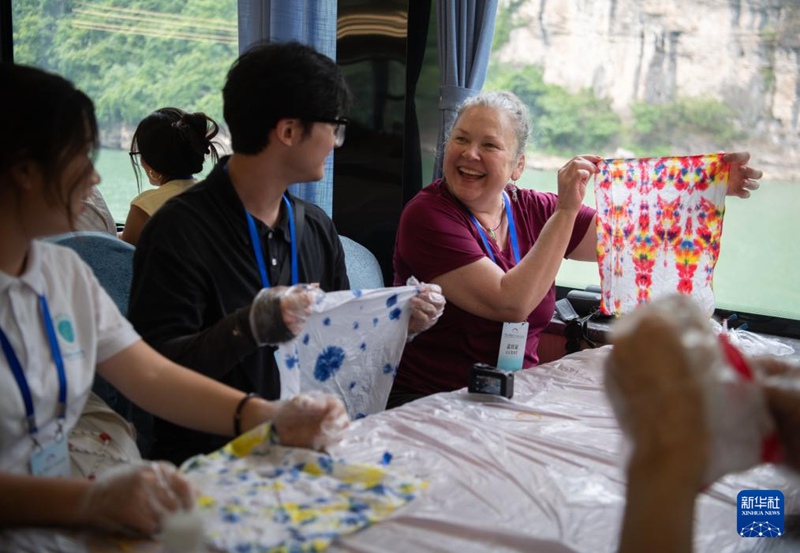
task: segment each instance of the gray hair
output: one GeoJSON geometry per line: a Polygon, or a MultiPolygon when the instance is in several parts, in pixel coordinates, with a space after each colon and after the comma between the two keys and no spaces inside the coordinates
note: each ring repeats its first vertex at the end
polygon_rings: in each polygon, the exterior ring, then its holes
{"type": "MultiPolygon", "coordinates": [[[[467,109],[478,106],[491,108],[507,113],[512,121],[513,129],[517,144],[516,156],[518,157],[524,153],[531,130],[530,113],[526,105],[514,93],[507,91],[491,91],[479,93],[465,100],[458,106],[453,124],[453,127],[467,109]]],[[[449,141],[452,126],[447,137],[449,141]]]]}

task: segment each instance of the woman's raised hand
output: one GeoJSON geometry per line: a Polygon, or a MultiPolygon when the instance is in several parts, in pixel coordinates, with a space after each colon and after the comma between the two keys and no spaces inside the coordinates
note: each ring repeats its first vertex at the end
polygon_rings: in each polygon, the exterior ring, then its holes
{"type": "Polygon", "coordinates": [[[587,185],[590,177],[599,172],[597,165],[602,158],[592,155],[575,156],[563,166],[558,172],[558,208],[576,213],[582,204],[585,194],[587,185]]]}
{"type": "Polygon", "coordinates": [[[724,155],[722,159],[726,162],[731,163],[727,195],[732,196],[736,196],[744,199],[750,197],[750,191],[758,189],[760,185],[757,181],[763,176],[763,172],[747,165],[751,155],[747,152],[732,152],[724,155]]]}

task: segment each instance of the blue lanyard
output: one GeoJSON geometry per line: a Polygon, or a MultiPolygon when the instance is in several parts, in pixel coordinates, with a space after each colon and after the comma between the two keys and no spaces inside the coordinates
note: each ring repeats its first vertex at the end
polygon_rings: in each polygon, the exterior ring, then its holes
{"type": "MultiPolygon", "coordinates": [[[[251,214],[245,208],[245,213],[252,245],[259,271],[262,287],[269,289],[270,285],[263,256],[263,252],[260,239],[255,225],[255,221],[251,214]]],[[[298,258],[296,240],[295,220],[291,203],[288,199],[287,194],[283,194],[283,200],[286,206],[289,220],[291,253],[291,285],[298,284],[299,279],[298,258]]],[[[227,163],[226,161],[222,169],[230,179],[227,163]]]]}
{"type": "MultiPolygon", "coordinates": [[[[25,408],[29,434],[33,436],[39,431],[36,422],[32,395],[23,368],[4,331],[0,327],[0,342],[23,399],[25,408]]],[[[66,376],[63,361],[45,295],[40,295],[40,303],[43,320],[50,347],[53,360],[55,364],[59,382],[59,406],[57,417],[61,424],[65,419],[67,403],[67,387],[66,376]]]]}
{"type": "MultiPolygon", "coordinates": [[[[510,202],[505,191],[503,193],[503,197],[506,213],[509,223],[509,234],[511,241],[512,249],[516,265],[520,262],[519,248],[518,243],[515,224],[510,202]]],[[[481,226],[474,215],[470,212],[470,217],[480,236],[486,250],[492,262],[497,263],[487,238],[481,226]]]]}
{"type": "MultiPolygon", "coordinates": [[[[258,266],[262,285],[265,289],[270,287],[263,256],[263,252],[259,236],[256,228],[254,219],[250,213],[245,210],[251,241],[258,266]]],[[[283,194],[283,200],[287,208],[287,212],[289,220],[291,252],[291,282],[293,286],[298,283],[298,265],[296,239],[295,222],[291,203],[288,199],[286,194],[283,194]]]]}

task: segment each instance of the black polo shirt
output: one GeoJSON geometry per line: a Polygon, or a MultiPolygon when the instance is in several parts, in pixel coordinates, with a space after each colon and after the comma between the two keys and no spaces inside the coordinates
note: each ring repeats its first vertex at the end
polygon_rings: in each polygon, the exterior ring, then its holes
{"type": "MultiPolygon", "coordinates": [[[[228,158],[223,158],[207,178],[166,203],[145,225],[136,249],[128,317],[144,340],[161,353],[176,362],[245,392],[256,392],[270,400],[280,396],[280,381],[272,347],[257,347],[251,332],[248,318],[250,304],[262,285],[243,206],[224,168],[228,158]]],[[[303,204],[303,222],[297,220],[299,283],[318,282],[324,291],[349,289],[344,253],[334,224],[320,207],[289,195],[296,218],[299,204],[303,204]]],[[[180,463],[191,455],[209,452],[225,444],[227,438],[196,432],[156,419],[154,428],[155,440],[152,456],[180,463]]],[[[271,285],[290,285],[290,236],[286,206],[282,205],[279,221],[273,229],[255,220],[271,285]]]]}

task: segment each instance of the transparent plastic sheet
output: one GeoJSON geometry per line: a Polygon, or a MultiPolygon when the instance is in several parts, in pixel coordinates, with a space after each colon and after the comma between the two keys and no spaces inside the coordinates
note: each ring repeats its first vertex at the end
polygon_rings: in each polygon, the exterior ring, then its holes
{"type": "Polygon", "coordinates": [[[795,350],[790,346],[774,339],[745,330],[735,329],[729,329],[724,325],[719,323],[711,318],[710,323],[716,335],[726,331],[732,345],[736,346],[740,351],[749,356],[771,355],[778,356],[786,356],[794,354],[795,350]]]}
{"type": "Polygon", "coordinates": [[[596,401],[606,402],[598,392],[601,380],[600,370],[581,375],[574,362],[565,360],[549,371],[546,379],[534,378],[536,370],[517,372],[513,399],[469,394],[465,390],[432,396],[356,422],[342,443],[331,450],[333,455],[365,461],[378,459],[388,452],[396,469],[428,479],[429,489],[395,516],[375,527],[333,543],[351,551],[528,551],[557,552],[595,549],[597,532],[606,533],[605,522],[593,515],[597,509],[622,500],[623,489],[614,465],[619,437],[612,418],[596,420],[596,401]],[[574,421],[591,420],[595,431],[584,433],[574,421]],[[571,460],[573,455],[590,460],[597,472],[571,460]],[[559,515],[560,510],[575,509],[578,516],[571,521],[559,515]]]}
{"type": "MultiPolygon", "coordinates": [[[[455,551],[462,552],[513,551],[610,553],[616,551],[625,498],[625,459],[621,453],[623,437],[604,390],[602,369],[609,347],[580,352],[557,361],[515,374],[515,395],[511,400],[469,394],[464,390],[429,397],[355,422],[343,441],[331,453],[355,461],[373,462],[389,454],[392,467],[428,480],[431,485],[416,500],[382,523],[333,542],[332,551],[376,552],[391,551],[455,551]]],[[[741,489],[783,489],[787,498],[787,513],[800,513],[799,483],[790,484],[790,476],[767,464],[744,473],[721,479],[698,497],[696,552],[760,551],[767,540],[743,540],[736,533],[736,496],[741,489]]]]}

